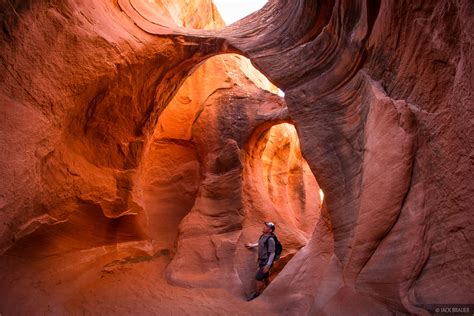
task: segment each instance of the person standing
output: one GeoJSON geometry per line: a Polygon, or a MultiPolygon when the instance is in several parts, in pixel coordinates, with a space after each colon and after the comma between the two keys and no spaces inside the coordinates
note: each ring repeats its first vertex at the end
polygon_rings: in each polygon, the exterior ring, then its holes
{"type": "Polygon", "coordinates": [[[258,247],[258,268],[255,276],[256,284],[256,293],[248,300],[251,300],[259,296],[263,291],[265,287],[269,283],[268,279],[275,257],[276,244],[274,236],[275,224],[271,222],[265,222],[262,231],[263,234],[260,237],[257,243],[247,243],[246,247],[250,249],[253,248],[258,247]]]}

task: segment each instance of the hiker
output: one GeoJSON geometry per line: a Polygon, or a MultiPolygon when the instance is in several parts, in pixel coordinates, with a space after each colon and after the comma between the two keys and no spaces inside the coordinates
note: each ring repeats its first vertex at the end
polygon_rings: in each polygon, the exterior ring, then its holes
{"type": "Polygon", "coordinates": [[[263,291],[266,285],[270,282],[268,281],[269,273],[275,259],[276,253],[276,245],[278,240],[274,234],[275,224],[271,222],[265,222],[262,231],[263,233],[260,237],[258,243],[247,243],[246,247],[250,249],[258,246],[258,267],[257,272],[255,277],[256,281],[256,292],[253,297],[249,299],[249,301],[259,296],[263,291]]]}

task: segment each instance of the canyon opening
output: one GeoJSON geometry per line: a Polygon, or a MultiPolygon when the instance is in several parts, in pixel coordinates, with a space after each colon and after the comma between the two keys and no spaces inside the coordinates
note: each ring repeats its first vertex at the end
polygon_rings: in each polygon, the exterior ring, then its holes
{"type": "Polygon", "coordinates": [[[426,315],[455,306],[471,313],[474,309],[472,262],[474,258],[473,236],[474,172],[472,92],[474,8],[473,1],[353,1],[287,0],[249,1],[254,7],[244,8],[245,1],[225,13],[221,6],[235,1],[104,0],[0,1],[0,122],[0,161],[0,315],[32,314],[179,315],[426,315]],[[254,299],[258,249],[252,248],[270,220],[284,250],[270,270],[269,282],[261,295],[254,299]]]}

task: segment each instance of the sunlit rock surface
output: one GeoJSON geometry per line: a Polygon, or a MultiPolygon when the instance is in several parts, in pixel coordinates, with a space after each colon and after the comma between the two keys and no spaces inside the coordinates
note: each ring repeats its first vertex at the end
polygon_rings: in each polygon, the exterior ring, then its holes
{"type": "Polygon", "coordinates": [[[0,125],[1,144],[0,189],[2,272],[0,313],[149,313],[342,315],[353,314],[424,314],[426,304],[473,303],[473,158],[472,39],[474,4],[470,1],[271,1],[264,8],[226,29],[210,1],[86,1],[0,1],[1,30],[0,125]],[[286,251],[277,268],[282,270],[259,299],[245,304],[245,296],[251,293],[255,254],[243,247],[245,243],[257,239],[262,220],[275,220],[286,251]],[[242,54],[286,94],[284,100],[272,93],[277,89],[253,70],[245,59],[226,53],[242,54]],[[320,187],[325,194],[321,210],[320,187]]]}

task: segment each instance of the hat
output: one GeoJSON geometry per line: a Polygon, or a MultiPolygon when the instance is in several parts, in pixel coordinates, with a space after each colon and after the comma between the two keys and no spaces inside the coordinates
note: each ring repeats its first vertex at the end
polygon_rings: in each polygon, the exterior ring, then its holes
{"type": "Polygon", "coordinates": [[[275,229],[275,224],[272,222],[264,222],[265,225],[271,229],[272,229],[272,233],[275,229]]]}

